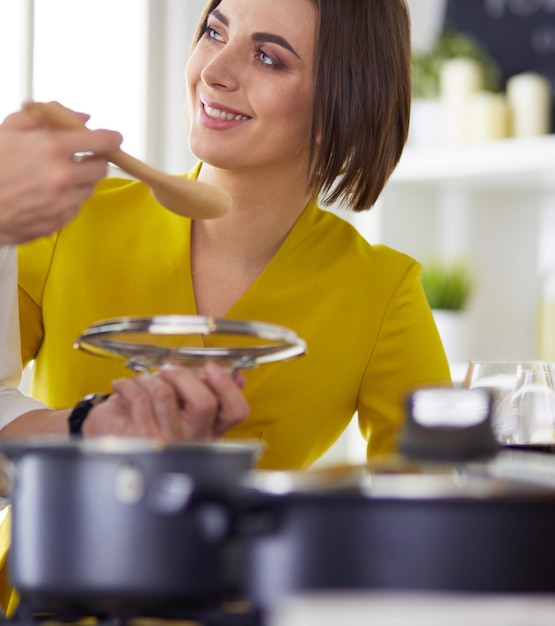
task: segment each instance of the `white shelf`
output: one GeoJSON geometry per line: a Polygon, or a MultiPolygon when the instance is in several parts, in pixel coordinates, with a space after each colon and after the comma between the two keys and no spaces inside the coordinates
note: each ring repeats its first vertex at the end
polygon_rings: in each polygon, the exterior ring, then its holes
{"type": "Polygon", "coordinates": [[[538,186],[550,189],[555,189],[555,134],[526,139],[506,139],[453,147],[440,146],[428,147],[407,146],[400,161],[389,182],[390,185],[407,184],[436,184],[461,182],[466,185],[487,186],[495,186],[499,184],[519,187],[538,186]]]}
{"type": "Polygon", "coordinates": [[[507,139],[454,147],[408,145],[381,198],[378,225],[369,240],[380,241],[423,262],[436,255],[470,258],[478,277],[469,312],[468,358],[499,359],[538,359],[538,309],[543,287],[543,276],[546,269],[555,266],[555,134],[527,139],[507,139]]]}

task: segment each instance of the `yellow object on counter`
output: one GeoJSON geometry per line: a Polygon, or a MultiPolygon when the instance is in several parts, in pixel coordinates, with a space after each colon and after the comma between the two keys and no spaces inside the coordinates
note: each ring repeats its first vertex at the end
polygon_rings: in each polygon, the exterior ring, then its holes
{"type": "Polygon", "coordinates": [[[11,507],[8,506],[0,510],[0,605],[6,617],[12,617],[19,602],[19,598],[17,593],[9,580],[8,569],[8,554],[11,543],[11,507]]]}

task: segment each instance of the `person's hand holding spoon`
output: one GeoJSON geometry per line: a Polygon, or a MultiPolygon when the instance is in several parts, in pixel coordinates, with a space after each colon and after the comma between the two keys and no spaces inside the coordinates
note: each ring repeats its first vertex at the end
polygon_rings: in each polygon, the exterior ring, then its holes
{"type": "MultiPolygon", "coordinates": [[[[169,210],[177,214],[195,219],[207,219],[220,217],[229,211],[231,200],[227,194],[216,188],[207,184],[162,172],[151,167],[119,149],[105,156],[115,165],[134,177],[139,179],[146,183],[150,188],[157,201],[169,210]]],[[[85,124],[81,117],[56,102],[41,103],[31,101],[24,104],[23,108],[34,117],[42,123],[53,128],[63,128],[68,129],[83,128],[85,124]]]]}

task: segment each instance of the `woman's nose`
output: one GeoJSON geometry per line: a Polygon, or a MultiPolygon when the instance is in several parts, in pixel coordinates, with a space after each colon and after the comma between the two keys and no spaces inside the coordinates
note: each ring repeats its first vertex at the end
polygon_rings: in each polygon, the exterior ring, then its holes
{"type": "Polygon", "coordinates": [[[201,77],[204,83],[210,87],[232,91],[236,89],[238,85],[239,67],[239,60],[237,52],[233,49],[232,45],[228,43],[219,50],[206,64],[201,72],[201,77]]]}

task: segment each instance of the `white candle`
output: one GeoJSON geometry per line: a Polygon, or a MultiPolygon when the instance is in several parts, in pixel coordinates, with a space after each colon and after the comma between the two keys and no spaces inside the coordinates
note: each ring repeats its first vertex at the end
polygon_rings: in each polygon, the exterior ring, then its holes
{"type": "Polygon", "coordinates": [[[449,60],[443,63],[440,73],[440,90],[443,113],[443,132],[444,142],[450,145],[468,142],[467,113],[467,103],[469,96],[479,91],[482,87],[483,78],[481,68],[477,62],[471,59],[462,57],[449,60]]]}
{"type": "Polygon", "coordinates": [[[539,74],[532,72],[528,72],[512,76],[507,82],[507,94],[512,120],[512,135],[516,137],[528,137],[546,134],[550,133],[551,101],[551,93],[549,81],[539,74]]]}
{"type": "Polygon", "coordinates": [[[460,57],[447,60],[442,65],[440,72],[440,90],[442,99],[450,99],[461,100],[482,88],[483,78],[480,65],[475,61],[469,58],[460,57]]]}
{"type": "Polygon", "coordinates": [[[509,133],[509,114],[508,105],[505,96],[502,94],[481,91],[469,96],[467,102],[467,117],[466,121],[467,133],[468,142],[477,142],[507,137],[509,133]]]}

